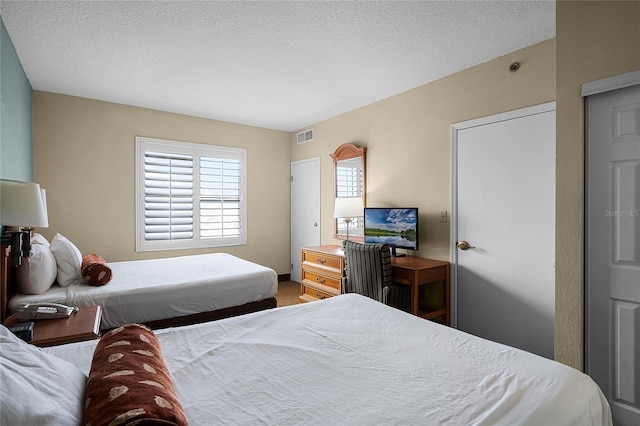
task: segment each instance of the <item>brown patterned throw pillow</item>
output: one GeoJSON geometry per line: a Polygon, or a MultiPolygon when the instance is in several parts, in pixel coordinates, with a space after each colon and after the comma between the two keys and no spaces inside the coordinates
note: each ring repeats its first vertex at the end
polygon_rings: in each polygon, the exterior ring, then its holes
{"type": "Polygon", "coordinates": [[[160,345],[154,333],[145,326],[137,324],[127,324],[104,335],[96,346],[87,383],[85,395],[85,409],[82,424],[86,426],[113,425],[141,425],[145,424],[188,425],[187,418],[175,392],[172,379],[162,356],[160,345]]]}
{"type": "Polygon", "coordinates": [[[112,270],[103,258],[96,254],[89,254],[82,257],[81,274],[84,282],[93,286],[101,286],[106,284],[112,280],[112,270]]]}

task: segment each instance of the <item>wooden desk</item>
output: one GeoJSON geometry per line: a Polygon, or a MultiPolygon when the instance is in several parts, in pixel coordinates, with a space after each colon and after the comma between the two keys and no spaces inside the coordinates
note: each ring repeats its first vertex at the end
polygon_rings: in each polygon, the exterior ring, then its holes
{"type": "Polygon", "coordinates": [[[417,257],[407,256],[403,257],[392,257],[392,261],[394,274],[394,281],[399,284],[409,285],[411,288],[411,304],[410,313],[427,319],[431,319],[442,316],[446,325],[450,325],[450,284],[449,280],[450,272],[450,263],[446,261],[435,260],[417,257]],[[419,290],[420,286],[438,281],[443,281],[443,294],[442,307],[421,312],[419,304],[419,290]]]}
{"type": "MultiPolygon", "coordinates": [[[[29,343],[42,347],[58,345],[96,339],[100,337],[102,311],[100,306],[83,307],[67,318],[41,320],[34,320],[33,338],[29,343]]],[[[5,320],[5,325],[11,325],[27,320],[19,320],[13,315],[5,320]]]]}
{"type": "MultiPolygon", "coordinates": [[[[410,256],[392,257],[394,279],[396,283],[410,286],[411,302],[410,312],[423,318],[431,319],[442,317],[446,325],[450,325],[450,284],[449,280],[450,272],[450,262],[410,256]],[[443,282],[443,294],[441,307],[420,309],[419,290],[421,286],[439,281],[443,282]]],[[[344,254],[340,245],[324,245],[320,246],[302,248],[302,275],[300,302],[306,302],[318,300],[340,294],[344,291],[340,286],[339,281],[344,275],[344,254]]]]}

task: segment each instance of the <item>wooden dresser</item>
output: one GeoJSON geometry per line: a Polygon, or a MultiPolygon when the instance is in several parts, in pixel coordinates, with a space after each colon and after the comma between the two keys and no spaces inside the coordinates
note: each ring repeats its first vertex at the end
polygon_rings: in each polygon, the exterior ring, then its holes
{"type": "Polygon", "coordinates": [[[341,294],[342,290],[342,280],[345,268],[344,255],[340,246],[332,245],[325,246],[303,247],[301,253],[301,287],[299,299],[300,302],[308,302],[323,299],[341,294]]]}

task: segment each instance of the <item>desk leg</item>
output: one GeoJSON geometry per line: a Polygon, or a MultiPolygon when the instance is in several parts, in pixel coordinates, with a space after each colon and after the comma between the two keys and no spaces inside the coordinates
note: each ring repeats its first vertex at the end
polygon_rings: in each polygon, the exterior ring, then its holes
{"type": "Polygon", "coordinates": [[[411,313],[415,315],[419,315],[419,290],[420,286],[418,282],[418,272],[416,271],[414,275],[413,279],[411,283],[411,313]]]}

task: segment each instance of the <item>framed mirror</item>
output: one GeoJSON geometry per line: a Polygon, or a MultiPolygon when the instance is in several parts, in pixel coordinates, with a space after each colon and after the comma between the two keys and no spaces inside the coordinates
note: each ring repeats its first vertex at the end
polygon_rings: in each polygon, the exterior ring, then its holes
{"type": "MultiPolygon", "coordinates": [[[[334,193],[335,199],[342,198],[361,198],[362,207],[366,206],[366,147],[362,147],[351,143],[347,143],[338,147],[331,157],[334,163],[334,193]]],[[[337,209],[334,210],[334,237],[338,239],[346,239],[348,234],[349,239],[363,241],[363,230],[364,232],[362,211],[359,216],[349,217],[341,217],[340,208],[336,202],[337,209]]]]}

